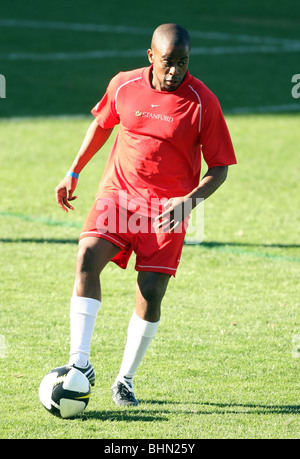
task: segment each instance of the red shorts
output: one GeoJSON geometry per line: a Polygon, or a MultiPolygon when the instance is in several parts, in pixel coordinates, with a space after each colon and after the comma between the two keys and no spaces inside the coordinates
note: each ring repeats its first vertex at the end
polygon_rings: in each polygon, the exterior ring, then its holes
{"type": "Polygon", "coordinates": [[[97,237],[105,239],[111,242],[120,248],[120,252],[111,260],[124,270],[133,251],[136,255],[136,259],[135,270],[142,271],[160,272],[175,276],[180,260],[185,235],[184,226],[182,223],[182,230],[171,233],[166,233],[155,231],[153,218],[139,215],[119,206],[111,198],[101,198],[94,203],[88,215],[79,238],[80,240],[86,237],[97,237]]]}

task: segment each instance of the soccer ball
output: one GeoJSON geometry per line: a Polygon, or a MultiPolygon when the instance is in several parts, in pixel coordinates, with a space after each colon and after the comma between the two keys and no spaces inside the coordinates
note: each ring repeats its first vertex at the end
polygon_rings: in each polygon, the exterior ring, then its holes
{"type": "Polygon", "coordinates": [[[64,418],[70,418],[75,416],[84,410],[88,404],[91,390],[89,380],[78,369],[66,366],[62,366],[54,369],[44,376],[39,388],[39,398],[44,407],[52,414],[64,418]]]}

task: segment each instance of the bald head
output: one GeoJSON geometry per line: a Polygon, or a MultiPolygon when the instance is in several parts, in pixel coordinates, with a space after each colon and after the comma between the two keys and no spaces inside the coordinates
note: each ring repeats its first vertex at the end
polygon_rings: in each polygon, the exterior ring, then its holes
{"type": "Polygon", "coordinates": [[[147,52],[149,60],[153,67],[150,74],[151,84],[154,89],[161,91],[175,91],[181,84],[187,72],[188,68],[190,49],[190,38],[186,29],[179,25],[171,23],[160,25],[154,32],[152,37],[151,48],[147,52]]]}
{"type": "Polygon", "coordinates": [[[177,24],[171,23],[166,23],[168,24],[163,24],[156,28],[153,34],[151,44],[151,49],[155,48],[158,49],[162,47],[170,47],[186,46],[190,50],[191,43],[189,34],[187,30],[183,27],[177,24]]]}

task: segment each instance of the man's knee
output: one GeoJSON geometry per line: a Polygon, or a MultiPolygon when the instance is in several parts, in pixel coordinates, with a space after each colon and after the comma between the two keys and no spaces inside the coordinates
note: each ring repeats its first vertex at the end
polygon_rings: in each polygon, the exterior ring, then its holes
{"type": "Polygon", "coordinates": [[[86,245],[82,245],[78,247],[77,260],[77,270],[80,272],[91,272],[95,270],[96,270],[96,264],[95,249],[92,247],[86,245]]]}
{"type": "Polygon", "coordinates": [[[77,272],[84,273],[89,273],[99,275],[102,270],[111,259],[118,253],[120,249],[108,241],[102,238],[84,238],[80,241],[78,249],[76,266],[77,268],[77,272]]]}
{"type": "Polygon", "coordinates": [[[145,284],[144,284],[141,290],[142,295],[146,301],[150,304],[160,304],[161,301],[163,296],[164,292],[160,286],[156,284],[151,284],[150,282],[145,284]]]}
{"type": "Polygon", "coordinates": [[[142,296],[150,306],[152,304],[154,305],[159,305],[161,302],[166,290],[170,276],[165,274],[157,273],[141,273],[140,271],[138,278],[138,287],[142,296]]]}

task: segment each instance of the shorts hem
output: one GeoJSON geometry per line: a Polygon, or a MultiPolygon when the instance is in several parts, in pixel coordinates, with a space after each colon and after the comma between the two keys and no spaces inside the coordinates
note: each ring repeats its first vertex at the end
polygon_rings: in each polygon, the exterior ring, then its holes
{"type": "Polygon", "coordinates": [[[99,238],[104,239],[112,243],[121,249],[123,249],[127,246],[124,244],[123,244],[113,237],[104,233],[100,233],[95,231],[88,231],[80,234],[79,240],[89,237],[95,237],[99,238]]]}
{"type": "Polygon", "coordinates": [[[164,267],[147,265],[140,265],[136,264],[135,269],[136,271],[153,272],[158,272],[168,274],[174,277],[176,276],[177,268],[164,267]]]}

